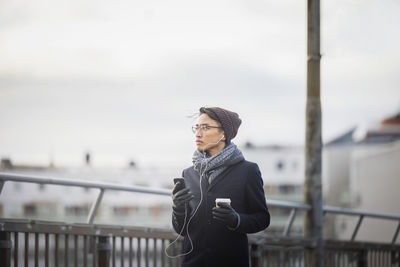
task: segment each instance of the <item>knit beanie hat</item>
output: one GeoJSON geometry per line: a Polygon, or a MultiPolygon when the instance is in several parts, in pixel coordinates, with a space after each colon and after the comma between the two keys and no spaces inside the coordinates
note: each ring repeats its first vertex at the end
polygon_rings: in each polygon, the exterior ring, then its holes
{"type": "Polygon", "coordinates": [[[201,107],[200,109],[200,113],[205,113],[211,117],[213,119],[219,122],[224,130],[226,141],[227,144],[231,142],[229,141],[237,135],[238,129],[242,122],[237,113],[218,107],[201,107]]]}

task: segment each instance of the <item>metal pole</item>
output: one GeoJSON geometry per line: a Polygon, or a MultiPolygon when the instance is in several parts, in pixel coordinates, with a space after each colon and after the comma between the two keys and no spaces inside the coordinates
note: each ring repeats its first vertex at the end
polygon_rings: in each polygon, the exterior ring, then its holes
{"type": "Polygon", "coordinates": [[[5,181],[0,181],[0,194],[1,194],[3,187],[5,183],[5,181]]]}
{"type": "Polygon", "coordinates": [[[97,197],[95,202],[92,205],[90,211],[88,215],[87,223],[89,224],[93,224],[94,219],[96,215],[101,202],[103,197],[104,191],[104,189],[100,189],[100,191],[97,197]]]}
{"type": "Polygon", "coordinates": [[[260,265],[259,259],[261,258],[261,252],[257,244],[252,244],[251,247],[251,267],[259,267],[260,265]]]}
{"type": "Polygon", "coordinates": [[[0,234],[0,266],[9,267],[11,266],[11,255],[12,243],[10,235],[10,233],[8,232],[1,231],[0,234]]]}
{"type": "Polygon", "coordinates": [[[351,238],[351,241],[354,241],[357,234],[359,230],[359,229],[364,217],[364,215],[362,215],[360,216],[354,231],[351,238]]]}
{"type": "MultiPolygon", "coordinates": [[[[105,236],[99,236],[98,241],[97,248],[98,254],[98,266],[101,267],[109,267],[110,265],[110,259],[111,245],[109,242],[109,237],[105,236]]],[[[121,260],[123,257],[123,255],[121,255],[121,260]]]]}
{"type": "Polygon", "coordinates": [[[324,265],[323,256],[323,241],[322,237],[323,219],[322,186],[321,174],[322,156],[321,117],[320,86],[320,0],[308,0],[307,13],[307,89],[306,124],[305,157],[305,172],[304,199],[305,203],[310,205],[312,209],[306,212],[304,223],[304,236],[315,239],[314,246],[307,251],[307,257],[306,267],[321,267],[324,265]]]}
{"type": "Polygon", "coordinates": [[[285,226],[283,233],[283,236],[289,236],[290,231],[295,218],[296,217],[297,209],[292,209],[290,213],[289,219],[286,225],[285,226]]]}

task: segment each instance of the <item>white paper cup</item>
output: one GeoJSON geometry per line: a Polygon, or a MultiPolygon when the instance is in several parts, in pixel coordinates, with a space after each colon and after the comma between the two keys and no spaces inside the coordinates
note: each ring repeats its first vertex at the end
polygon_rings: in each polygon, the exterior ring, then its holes
{"type": "Polygon", "coordinates": [[[218,205],[218,203],[223,202],[228,204],[229,206],[231,203],[231,199],[229,198],[216,198],[215,203],[216,203],[216,207],[220,207],[218,205]]]}

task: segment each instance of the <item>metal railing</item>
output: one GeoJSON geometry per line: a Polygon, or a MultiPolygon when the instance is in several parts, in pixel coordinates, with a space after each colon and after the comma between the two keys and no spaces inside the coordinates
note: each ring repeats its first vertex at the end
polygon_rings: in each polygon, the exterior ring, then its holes
{"type": "Polygon", "coordinates": [[[57,185],[78,187],[87,188],[100,189],[96,199],[93,203],[89,212],[87,219],[87,224],[92,224],[97,213],[99,207],[103,198],[104,192],[108,190],[124,191],[131,192],[153,194],[162,195],[166,195],[170,196],[171,194],[170,190],[160,189],[154,189],[145,187],[120,185],[107,183],[94,182],[90,182],[71,179],[58,179],[15,174],[5,173],[0,173],[0,195],[6,181],[31,183],[40,184],[57,185]]]}
{"type": "Polygon", "coordinates": [[[394,233],[393,237],[390,244],[394,245],[397,239],[400,229],[400,216],[398,215],[392,215],[376,213],[361,211],[357,211],[349,209],[342,208],[329,206],[324,206],[323,210],[325,214],[326,213],[329,213],[345,215],[352,216],[358,216],[359,218],[351,237],[351,241],[354,241],[357,234],[363,221],[363,219],[368,217],[370,218],[374,218],[386,220],[391,220],[398,221],[398,225],[394,233]]]}
{"type": "MultiPolygon", "coordinates": [[[[108,183],[92,182],[69,179],[58,179],[43,177],[37,177],[28,175],[24,175],[7,173],[0,173],[0,195],[4,186],[7,181],[15,182],[19,182],[40,184],[57,185],[78,187],[98,189],[99,191],[96,200],[92,203],[91,208],[87,217],[87,223],[92,225],[104,195],[106,191],[122,191],[140,193],[153,194],[158,195],[171,196],[171,190],[159,189],[137,186],[132,186],[120,185],[108,183]]],[[[272,200],[268,200],[268,206],[273,207],[291,209],[292,213],[286,225],[285,230],[286,235],[289,233],[295,217],[298,211],[306,211],[312,209],[309,205],[293,202],[272,200]]]]}
{"type": "MultiPolygon", "coordinates": [[[[1,266],[71,266],[111,266],[132,266],[177,266],[181,259],[172,259],[167,257],[164,252],[170,241],[177,237],[169,230],[135,227],[124,227],[109,225],[67,224],[58,222],[0,219],[0,236],[2,244],[9,243],[2,248],[8,247],[10,260],[5,265],[0,261],[1,266]]],[[[180,241],[170,249],[170,253],[177,254],[180,247],[180,241]]]]}
{"type": "MultiPolygon", "coordinates": [[[[43,221],[0,219],[0,267],[19,266],[94,266],[131,266],[152,266],[165,267],[180,266],[181,258],[172,259],[167,257],[164,251],[177,235],[169,230],[152,228],[105,225],[71,224],[43,221]]],[[[399,266],[400,247],[389,244],[380,244],[363,242],[335,241],[325,241],[326,266],[365,266],[388,267],[399,266]]],[[[304,266],[307,261],[306,251],[313,246],[313,240],[302,238],[283,238],[279,239],[262,235],[249,235],[250,266],[304,266]]],[[[180,252],[181,246],[180,240],[169,249],[170,254],[175,255],[180,252]]]]}
{"type": "MultiPolygon", "coordinates": [[[[87,224],[69,224],[57,222],[26,220],[0,219],[0,266],[60,266],[179,266],[180,259],[171,259],[165,256],[164,250],[167,246],[177,235],[170,230],[150,228],[94,224],[95,217],[105,192],[112,190],[134,192],[170,196],[170,190],[92,182],[86,182],[68,179],[56,179],[6,173],[0,173],[0,193],[6,181],[94,188],[100,190],[87,217],[87,224]]],[[[337,214],[360,217],[349,241],[325,240],[325,250],[326,266],[400,266],[400,246],[395,244],[400,230],[400,216],[358,211],[336,207],[324,206],[324,213],[337,214]],[[368,217],[396,221],[398,225],[390,243],[378,243],[356,242],[355,238],[363,220],[368,217]]],[[[311,209],[309,205],[299,203],[273,200],[268,200],[268,206],[291,210],[282,235],[278,237],[269,236],[265,234],[249,235],[249,249],[251,257],[251,266],[305,266],[307,259],[306,250],[315,246],[315,240],[302,237],[290,236],[290,231],[297,214],[311,209]]],[[[172,254],[177,254],[181,245],[180,240],[171,248],[172,254]]]]}

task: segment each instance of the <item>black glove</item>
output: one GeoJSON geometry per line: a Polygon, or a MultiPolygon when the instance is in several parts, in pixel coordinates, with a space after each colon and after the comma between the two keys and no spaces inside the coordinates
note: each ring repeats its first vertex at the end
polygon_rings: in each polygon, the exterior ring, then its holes
{"type": "Polygon", "coordinates": [[[180,183],[181,182],[179,182],[175,184],[172,193],[173,207],[173,211],[178,214],[181,215],[185,213],[185,204],[189,202],[194,197],[189,188],[184,188],[180,190],[179,191],[180,183]]]}
{"type": "Polygon", "coordinates": [[[214,207],[212,210],[213,218],[220,221],[224,223],[230,228],[236,228],[238,225],[239,216],[238,214],[229,204],[221,202],[216,203],[220,207],[214,207]]]}

